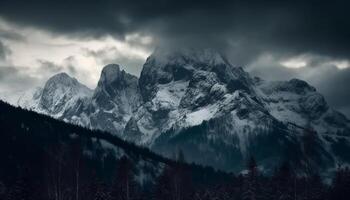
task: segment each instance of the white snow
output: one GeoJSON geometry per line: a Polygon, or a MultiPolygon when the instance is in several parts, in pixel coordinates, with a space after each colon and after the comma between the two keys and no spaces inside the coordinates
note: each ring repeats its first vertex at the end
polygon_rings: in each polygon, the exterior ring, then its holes
{"type": "Polygon", "coordinates": [[[167,84],[163,84],[158,86],[158,90],[156,95],[152,100],[152,102],[156,107],[153,109],[158,110],[158,109],[171,110],[176,108],[179,106],[181,99],[185,93],[187,87],[189,82],[187,81],[174,81],[167,84]]]}
{"type": "Polygon", "coordinates": [[[18,99],[16,103],[19,106],[27,109],[31,109],[36,110],[38,107],[39,102],[41,94],[43,89],[40,87],[35,87],[37,88],[27,90],[23,93],[22,94],[18,99]]]}
{"type": "MultiPolygon", "coordinates": [[[[333,117],[337,115],[329,111],[320,114],[318,120],[312,119],[305,113],[305,107],[310,110],[317,110],[318,106],[324,102],[317,92],[307,87],[300,89],[299,84],[304,87],[302,82],[298,81],[282,82],[253,81],[242,69],[236,68],[232,69],[230,64],[218,53],[209,49],[198,51],[187,49],[173,52],[157,50],[149,59],[146,68],[147,72],[153,73],[158,76],[154,80],[158,78],[165,78],[166,84],[155,83],[149,86],[156,90],[154,95],[146,102],[141,101],[134,108],[133,104],[139,100],[134,93],[128,93],[124,91],[118,91],[118,95],[112,97],[104,87],[95,89],[95,93],[100,92],[107,97],[107,101],[113,106],[105,108],[95,100],[85,101],[91,97],[91,91],[66,75],[56,76],[55,84],[47,84],[49,91],[48,99],[53,102],[51,107],[46,110],[39,106],[34,106],[38,111],[56,117],[62,116],[64,112],[76,107],[78,101],[82,100],[94,108],[91,113],[72,114],[73,116],[64,120],[90,127],[92,116],[98,116],[101,112],[107,116],[101,124],[111,126],[118,130],[122,130],[131,117],[136,121],[135,130],[139,130],[140,137],[136,136],[134,142],[144,145],[152,145],[153,141],[163,133],[172,128],[176,131],[195,126],[212,119],[218,124],[215,133],[207,137],[212,140],[222,140],[238,147],[243,156],[247,154],[249,140],[256,135],[256,128],[266,128],[269,122],[276,119],[284,123],[290,122],[304,127],[311,119],[311,125],[321,134],[338,131],[343,126],[332,125],[326,122],[325,118],[329,116],[333,117]],[[238,90],[231,92],[227,89],[228,81],[223,80],[220,73],[224,73],[229,78],[247,83],[254,91],[248,91],[238,90]],[[176,67],[180,66],[191,73],[191,78],[186,77],[181,80],[173,81],[174,76],[167,67],[176,67]],[[238,139],[238,143],[233,144],[230,140],[226,141],[224,136],[216,133],[221,131],[225,134],[238,139]],[[213,70],[213,66],[222,64],[226,65],[223,72],[218,73],[213,70]]],[[[100,81],[104,84],[114,81],[120,72],[119,65],[108,65],[103,70],[100,81]]],[[[28,103],[27,107],[39,104],[34,101],[28,103]]],[[[140,173],[140,181],[146,178],[140,173]]],[[[340,137],[333,134],[333,138],[340,137]]],[[[31,99],[24,96],[23,99],[31,99]]],[[[135,94],[139,91],[135,89],[135,94]]],[[[105,103],[104,99],[101,104],[105,103]]]]}
{"type": "Polygon", "coordinates": [[[192,63],[206,63],[210,65],[214,65],[227,64],[220,53],[212,49],[206,49],[196,50],[198,49],[185,48],[173,50],[164,49],[160,48],[162,49],[156,49],[152,56],[156,61],[156,65],[161,66],[163,66],[167,64],[173,64],[184,65],[188,64],[188,59],[192,63]]]}
{"type": "Polygon", "coordinates": [[[187,125],[188,126],[195,126],[200,124],[204,121],[206,121],[212,118],[216,112],[217,111],[217,107],[215,105],[213,106],[209,106],[196,111],[185,115],[185,118],[184,118],[187,125]]]}

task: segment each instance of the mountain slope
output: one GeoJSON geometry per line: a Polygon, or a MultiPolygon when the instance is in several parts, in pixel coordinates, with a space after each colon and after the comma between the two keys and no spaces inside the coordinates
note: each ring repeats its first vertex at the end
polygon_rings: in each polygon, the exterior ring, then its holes
{"type": "Polygon", "coordinates": [[[269,82],[256,77],[252,77],[240,67],[234,67],[222,54],[210,49],[181,49],[171,50],[157,49],[146,61],[139,79],[121,70],[118,65],[107,65],[102,72],[98,85],[91,97],[71,109],[69,117],[64,117],[67,121],[95,129],[102,129],[141,145],[149,147],[158,152],[169,157],[180,148],[190,155],[189,160],[204,164],[209,164],[222,169],[238,171],[244,168],[241,164],[251,155],[256,155],[267,170],[272,170],[279,161],[290,159],[292,151],[297,152],[293,157],[295,163],[305,168],[307,164],[319,165],[320,170],[325,171],[334,167],[341,162],[350,163],[349,159],[342,154],[349,149],[350,123],[345,116],[329,107],[321,94],[305,82],[297,79],[286,81],[269,82]],[[305,149],[304,140],[311,134],[316,149],[312,150],[312,156],[305,149]]]}
{"type": "Polygon", "coordinates": [[[108,131],[116,135],[121,135],[125,126],[135,109],[137,109],[141,103],[141,98],[138,87],[138,78],[120,69],[119,65],[111,64],[103,68],[100,79],[96,88],[92,90],[87,87],[65,73],[56,74],[47,81],[43,88],[36,88],[35,90],[24,93],[18,100],[18,105],[24,108],[48,115],[75,124],[94,129],[108,131]]]}
{"type": "Polygon", "coordinates": [[[62,120],[73,122],[80,121],[77,120],[77,116],[82,108],[86,102],[92,95],[92,90],[88,88],[84,85],[80,83],[74,78],[65,73],[60,73],[51,77],[45,84],[43,88],[38,88],[31,93],[27,93],[21,96],[18,102],[18,105],[25,108],[33,110],[37,112],[49,115],[62,120]],[[32,97],[31,101],[29,97],[32,97]]]}
{"type": "MultiPolygon", "coordinates": [[[[75,176],[75,170],[79,170],[81,174],[81,185],[88,184],[90,181],[103,180],[110,183],[118,168],[119,162],[125,158],[130,159],[135,180],[139,184],[147,189],[147,194],[151,194],[149,186],[153,184],[165,167],[174,167],[181,165],[191,171],[191,175],[195,184],[204,185],[208,185],[232,179],[232,174],[214,171],[213,168],[183,163],[166,158],[154,153],[147,148],[139,147],[132,143],[127,142],[107,132],[98,131],[94,131],[78,126],[67,123],[44,115],[14,107],[4,102],[0,101],[0,124],[3,129],[0,133],[0,154],[3,163],[0,167],[0,182],[10,182],[27,174],[32,179],[38,181],[38,183],[29,183],[45,190],[52,184],[47,178],[56,173],[57,167],[62,167],[62,180],[70,181],[62,183],[65,186],[71,186],[70,184],[76,181],[70,179],[75,176]],[[81,162],[80,166],[75,165],[77,161],[81,162]]],[[[33,193],[38,190],[33,189],[33,193]]]]}
{"type": "Polygon", "coordinates": [[[133,121],[137,120],[138,128],[143,136],[153,135],[142,142],[151,143],[154,132],[164,132],[171,127],[179,129],[201,124],[204,120],[208,120],[231,113],[233,119],[231,123],[235,124],[235,129],[241,129],[248,127],[253,130],[277,121],[287,124],[292,123],[302,127],[310,126],[319,133],[326,133],[349,132],[350,124],[346,117],[331,109],[327,104],[321,94],[317,93],[316,89],[310,86],[306,82],[295,79],[284,82],[270,82],[252,77],[241,68],[232,66],[225,58],[215,51],[210,50],[188,51],[162,52],[156,52],[147,59],[142,71],[139,83],[140,91],[143,96],[144,104],[140,109],[140,114],[136,113],[133,121]]]}
{"type": "Polygon", "coordinates": [[[225,58],[215,51],[209,50],[192,51],[188,50],[167,53],[162,52],[156,52],[147,59],[142,71],[139,84],[144,103],[130,120],[124,133],[126,138],[147,146],[164,155],[169,156],[179,148],[183,149],[194,161],[204,164],[211,164],[222,169],[239,171],[245,167],[236,163],[242,163],[251,155],[257,156],[264,169],[272,170],[278,161],[291,160],[291,152],[296,152],[293,156],[293,162],[305,169],[307,164],[314,165],[324,172],[343,162],[349,163],[350,160],[344,160],[340,153],[336,153],[334,147],[342,142],[344,148],[349,150],[350,123],[346,117],[330,108],[322,96],[314,88],[303,81],[295,79],[289,81],[271,82],[252,77],[241,68],[232,66],[225,58]],[[305,143],[304,139],[310,134],[314,136],[314,147],[312,155],[304,149],[305,143]]]}
{"type": "Polygon", "coordinates": [[[120,69],[119,65],[112,64],[104,67],[102,71],[100,79],[92,97],[91,102],[86,112],[90,119],[90,127],[104,130],[121,135],[127,122],[128,122],[135,109],[137,109],[141,102],[141,97],[139,94],[137,83],[138,83],[138,78],[120,69]]]}
{"type": "MultiPolygon", "coordinates": [[[[1,173],[19,173],[16,169],[20,169],[31,163],[37,163],[39,172],[38,179],[47,170],[49,166],[41,162],[52,162],[50,157],[55,158],[63,154],[67,160],[61,164],[68,168],[70,165],[66,163],[70,159],[76,160],[74,156],[75,148],[78,148],[86,166],[83,166],[95,171],[99,177],[110,181],[110,176],[114,173],[116,162],[124,156],[128,157],[132,161],[136,171],[136,178],[142,184],[146,184],[147,181],[153,181],[165,166],[173,162],[153,153],[147,149],[138,147],[106,132],[94,132],[90,130],[63,122],[47,116],[13,107],[0,101],[0,125],[4,130],[0,133],[1,141],[1,155],[5,164],[0,167],[1,168],[0,178],[7,175],[1,173]],[[39,162],[34,160],[41,160],[39,162]]],[[[19,174],[11,174],[12,178],[16,177],[19,174]]],[[[85,172],[86,168],[82,168],[81,173],[85,172]]],[[[65,173],[68,173],[70,169],[65,169],[65,173]]]]}

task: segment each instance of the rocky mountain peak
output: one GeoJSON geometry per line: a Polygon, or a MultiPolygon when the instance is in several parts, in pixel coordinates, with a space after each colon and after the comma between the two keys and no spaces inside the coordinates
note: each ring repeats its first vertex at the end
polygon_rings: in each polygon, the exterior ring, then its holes
{"type": "Polygon", "coordinates": [[[98,88],[104,88],[111,87],[120,89],[129,87],[136,84],[137,85],[138,78],[135,76],[128,73],[123,70],[121,70],[119,65],[117,64],[107,64],[103,69],[101,73],[100,79],[98,83],[98,88]]]}
{"type": "Polygon", "coordinates": [[[248,77],[242,69],[237,67],[233,67],[221,53],[212,49],[187,49],[177,49],[173,50],[163,49],[156,49],[152,55],[147,60],[143,67],[139,81],[139,85],[142,96],[147,101],[155,95],[157,91],[157,85],[168,84],[172,82],[198,80],[199,77],[206,77],[207,75],[211,77],[217,77],[218,81],[226,83],[231,82],[229,81],[239,79],[241,80],[235,82],[242,82],[242,85],[246,85],[248,77]],[[201,76],[197,75],[201,74],[201,76]]]}
{"type": "Polygon", "coordinates": [[[77,80],[74,78],[68,75],[67,73],[63,72],[55,75],[48,79],[45,85],[47,85],[44,87],[48,87],[54,85],[70,86],[79,84],[77,80]]]}
{"type": "Polygon", "coordinates": [[[121,134],[127,122],[135,109],[140,105],[141,99],[138,87],[138,78],[120,69],[119,64],[109,64],[104,67],[101,73],[101,77],[92,97],[92,103],[89,107],[90,122],[92,127],[108,131],[117,134],[121,134]]]}
{"type": "MultiPolygon", "coordinates": [[[[227,61],[223,55],[213,49],[178,49],[172,50],[156,49],[143,66],[140,78],[127,73],[117,64],[111,64],[104,67],[97,87],[87,101],[81,101],[76,88],[84,88],[74,86],[79,84],[76,80],[63,73],[55,76],[50,79],[41,93],[40,102],[50,116],[62,115],[68,121],[92,128],[105,130],[142,145],[146,145],[167,156],[171,155],[175,149],[180,148],[189,155],[191,160],[199,163],[212,165],[215,158],[215,167],[231,170],[236,163],[243,163],[247,155],[256,153],[260,155],[259,161],[265,166],[273,168],[276,162],[268,159],[275,157],[282,159],[286,158],[283,152],[288,148],[302,150],[299,144],[306,127],[314,129],[317,133],[321,153],[313,157],[325,157],[333,159],[332,145],[336,143],[338,138],[347,137],[350,130],[349,120],[329,107],[323,96],[305,81],[294,79],[287,81],[267,81],[252,77],[240,67],[235,67],[227,61]],[[65,84],[70,86],[61,86],[65,84]]],[[[328,160],[322,163],[335,163],[335,157],[333,162],[328,160]]],[[[242,168],[238,165],[237,170],[242,168]]]]}
{"type": "Polygon", "coordinates": [[[107,83],[108,84],[114,81],[119,78],[120,74],[121,74],[120,67],[118,64],[107,64],[102,70],[100,80],[99,82],[107,83]]]}
{"type": "MultiPolygon", "coordinates": [[[[66,73],[63,72],[55,75],[48,79],[43,89],[43,94],[47,93],[48,91],[49,93],[56,92],[66,93],[69,92],[76,92],[81,91],[81,93],[91,94],[92,90],[87,87],[79,82],[78,83],[77,79],[70,76],[66,73]]],[[[79,95],[80,93],[76,94],[79,95]]]]}
{"type": "Polygon", "coordinates": [[[202,63],[210,65],[227,64],[228,64],[227,60],[226,59],[220,52],[213,49],[208,48],[204,49],[186,48],[167,49],[165,48],[157,48],[151,56],[149,57],[148,61],[152,62],[156,62],[154,63],[159,66],[173,64],[193,64],[197,63],[198,64],[202,63]]]}
{"type": "Polygon", "coordinates": [[[67,73],[60,73],[51,77],[46,83],[41,93],[41,96],[39,102],[39,108],[42,112],[51,114],[56,115],[62,115],[65,110],[71,107],[78,99],[87,98],[91,96],[92,90],[80,83],[74,78],[70,77],[67,73]]]}

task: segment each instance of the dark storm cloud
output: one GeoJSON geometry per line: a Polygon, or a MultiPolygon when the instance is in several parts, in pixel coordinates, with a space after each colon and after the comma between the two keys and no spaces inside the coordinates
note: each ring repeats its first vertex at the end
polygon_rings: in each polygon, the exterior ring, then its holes
{"type": "Polygon", "coordinates": [[[93,57],[99,64],[103,66],[108,64],[115,63],[121,65],[122,69],[123,69],[127,68],[129,73],[131,73],[138,76],[140,73],[142,64],[146,61],[142,58],[138,57],[133,57],[131,58],[120,52],[124,50],[120,50],[115,47],[111,46],[110,46],[111,47],[106,47],[102,49],[98,50],[82,49],[83,54],[88,57],[93,57]]]}
{"type": "MultiPolygon", "coordinates": [[[[147,1],[115,0],[94,1],[90,0],[63,1],[31,0],[0,0],[0,18],[14,24],[42,29],[55,34],[84,39],[104,37],[110,35],[119,39],[126,39],[128,34],[134,33],[148,35],[153,38],[153,46],[186,46],[212,47],[223,51],[234,65],[246,66],[255,74],[270,79],[288,79],[293,77],[304,78],[305,71],[312,69],[315,76],[306,77],[309,82],[317,87],[327,98],[332,105],[338,108],[343,107],[350,108],[350,94],[346,87],[350,78],[349,69],[341,70],[327,64],[331,60],[350,60],[350,2],[338,0],[330,1],[322,1],[312,0],[308,1],[290,0],[283,1],[239,0],[205,1],[171,0],[151,0],[147,1]],[[314,58],[309,60],[305,69],[292,69],[286,68],[281,65],[282,60],[302,55],[308,55],[314,58]],[[259,60],[261,56],[266,54],[273,55],[273,60],[259,60]]],[[[99,51],[86,50],[86,55],[102,60],[101,63],[112,62],[125,63],[125,65],[133,65],[128,58],[108,57],[108,51],[115,51],[117,56],[118,51],[112,47],[99,51]]],[[[130,41],[136,45],[140,45],[140,41],[130,41]]]]}
{"type": "Polygon", "coordinates": [[[285,81],[293,78],[297,78],[305,80],[311,85],[315,87],[324,96],[331,107],[346,114],[350,118],[350,94],[349,90],[350,76],[350,68],[338,69],[332,62],[332,58],[328,57],[317,56],[309,55],[308,62],[306,63],[306,67],[300,68],[287,68],[276,62],[276,58],[271,58],[259,59],[248,68],[247,69],[251,74],[259,77],[263,77],[268,80],[272,80],[285,81]]]}
{"type": "Polygon", "coordinates": [[[329,105],[339,111],[346,115],[350,118],[350,94],[349,90],[350,76],[350,68],[340,70],[334,66],[323,66],[313,70],[320,71],[314,76],[309,78],[308,82],[317,88],[320,93],[324,95],[329,105]]]}
{"type": "Polygon", "coordinates": [[[323,77],[319,76],[317,80],[313,80],[314,84],[318,87],[320,92],[325,95],[331,105],[335,105],[338,108],[342,108],[346,107],[350,108],[350,102],[349,104],[350,96],[349,88],[350,78],[350,68],[345,68],[347,69],[340,70],[335,67],[326,67],[328,68],[324,68],[322,73],[323,77]]]}
{"type": "MultiPolygon", "coordinates": [[[[25,41],[25,37],[22,35],[16,32],[2,29],[0,27],[0,39],[6,39],[19,41],[23,41],[23,42],[25,41]]],[[[1,14],[0,16],[1,18],[1,14]]]]}
{"type": "Polygon", "coordinates": [[[64,59],[63,60],[63,64],[58,64],[51,61],[46,60],[42,59],[38,59],[37,61],[39,65],[37,72],[45,73],[51,75],[64,71],[68,72],[69,74],[73,76],[77,75],[77,70],[75,65],[76,61],[75,57],[74,56],[70,56],[64,59]]]}
{"type": "Polygon", "coordinates": [[[0,4],[0,15],[6,19],[22,25],[34,26],[48,30],[54,33],[65,33],[75,36],[97,37],[109,34],[121,38],[132,32],[143,32],[154,36],[158,44],[181,45],[201,45],[225,49],[235,58],[240,58],[243,65],[247,64],[250,60],[263,51],[273,51],[286,54],[294,54],[308,52],[324,55],[331,55],[335,57],[348,58],[350,54],[349,46],[350,42],[350,22],[348,9],[349,5],[344,1],[325,2],[321,1],[262,1],[255,0],[241,1],[188,1],[180,0],[176,1],[162,0],[141,1],[121,0],[113,1],[109,0],[101,1],[38,1],[2,0],[0,4]]]}
{"type": "Polygon", "coordinates": [[[37,60],[38,66],[34,69],[30,67],[20,66],[4,65],[0,65],[0,95],[2,91],[8,92],[23,92],[46,81],[46,78],[55,74],[62,71],[66,71],[71,74],[75,76],[76,69],[70,64],[73,57],[69,57],[64,60],[65,66],[56,64],[56,63],[47,60],[39,59],[37,60]],[[42,76],[32,76],[39,74],[42,76]]]}
{"type": "Polygon", "coordinates": [[[73,76],[77,75],[78,71],[76,68],[76,58],[74,56],[70,56],[66,58],[63,61],[64,65],[65,64],[69,74],[73,75],[73,76]]]}
{"type": "Polygon", "coordinates": [[[63,67],[54,63],[53,62],[41,59],[36,60],[38,61],[39,65],[39,71],[43,71],[42,70],[51,72],[52,73],[56,73],[64,69],[63,68],[63,67]]]}
{"type": "Polygon", "coordinates": [[[4,90],[10,90],[14,91],[23,90],[33,87],[31,86],[35,84],[39,81],[37,79],[30,76],[23,71],[26,71],[25,68],[20,68],[22,69],[21,71],[18,67],[10,66],[0,66],[0,81],[1,89],[4,90]]]}
{"type": "Polygon", "coordinates": [[[10,53],[11,55],[11,50],[1,42],[1,39],[0,41],[0,60],[5,60],[10,53]]]}

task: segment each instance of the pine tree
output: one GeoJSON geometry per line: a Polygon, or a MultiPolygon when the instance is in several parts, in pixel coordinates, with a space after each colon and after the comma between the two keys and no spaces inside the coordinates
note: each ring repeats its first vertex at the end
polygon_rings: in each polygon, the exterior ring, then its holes
{"type": "Polygon", "coordinates": [[[95,192],[93,200],[110,200],[112,199],[110,193],[110,192],[106,184],[105,183],[100,181],[101,182],[97,182],[96,187],[96,194],[95,192]]]}
{"type": "Polygon", "coordinates": [[[18,178],[12,186],[10,187],[9,188],[6,195],[6,200],[29,200],[33,198],[30,198],[30,193],[29,188],[30,186],[22,179],[24,178],[18,178]]]}
{"type": "Polygon", "coordinates": [[[332,184],[331,195],[331,199],[334,200],[348,200],[350,196],[350,169],[347,167],[343,168],[339,167],[333,180],[332,184]]]}
{"type": "Polygon", "coordinates": [[[171,166],[165,167],[162,173],[158,178],[156,182],[155,189],[155,194],[154,192],[155,199],[162,200],[183,200],[192,199],[193,191],[193,187],[191,178],[191,174],[189,170],[184,163],[185,158],[183,153],[180,149],[177,156],[176,155],[177,161],[171,166]]]}
{"type": "Polygon", "coordinates": [[[72,146],[72,150],[70,159],[71,161],[71,168],[73,171],[74,181],[74,188],[75,198],[73,199],[78,200],[80,199],[81,187],[81,180],[82,162],[82,156],[83,158],[82,152],[82,148],[80,143],[79,140],[74,140],[72,146]]]}
{"type": "Polygon", "coordinates": [[[7,190],[6,185],[2,182],[0,180],[0,199],[5,199],[5,197],[7,190]]]}
{"type": "Polygon", "coordinates": [[[322,200],[326,199],[326,192],[325,192],[327,188],[325,186],[322,182],[322,181],[321,177],[317,174],[315,174],[308,179],[310,179],[309,182],[310,185],[309,198],[307,199],[312,200],[322,200]]]}
{"type": "Polygon", "coordinates": [[[81,195],[81,199],[88,200],[94,200],[96,192],[97,194],[100,187],[101,182],[98,178],[96,174],[96,172],[92,171],[89,176],[89,180],[87,184],[84,185],[81,190],[82,190],[81,195]]]}
{"type": "Polygon", "coordinates": [[[248,169],[248,173],[244,178],[243,188],[242,195],[242,199],[245,200],[255,200],[259,199],[259,195],[258,193],[260,188],[259,185],[258,176],[259,174],[257,164],[254,157],[251,157],[248,162],[248,166],[247,164],[248,169]]]}
{"type": "Polygon", "coordinates": [[[305,156],[305,167],[304,165],[305,172],[307,176],[311,176],[314,172],[314,167],[312,158],[314,157],[317,152],[316,151],[318,144],[317,139],[317,132],[313,129],[311,125],[307,125],[307,128],[304,129],[302,139],[302,143],[305,156]]]}
{"type": "Polygon", "coordinates": [[[272,179],[274,192],[274,199],[285,200],[291,200],[295,198],[294,195],[295,180],[293,180],[293,176],[289,163],[285,162],[281,165],[281,166],[275,173],[272,179]]]}
{"type": "Polygon", "coordinates": [[[134,166],[131,160],[125,156],[124,156],[119,160],[118,165],[116,172],[116,176],[113,184],[112,193],[112,197],[113,199],[124,200],[130,200],[137,199],[139,195],[139,191],[138,186],[135,180],[134,173],[134,166]]]}
{"type": "Polygon", "coordinates": [[[180,149],[178,152],[177,156],[176,157],[176,161],[182,163],[186,162],[185,161],[185,157],[183,151],[180,149]]]}
{"type": "Polygon", "coordinates": [[[162,173],[157,179],[155,185],[154,198],[157,200],[172,200],[172,190],[171,185],[172,179],[171,181],[172,175],[172,169],[168,166],[166,166],[162,173]]]}

